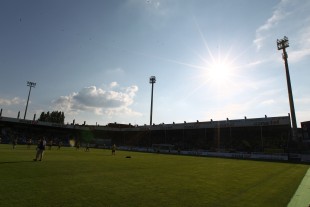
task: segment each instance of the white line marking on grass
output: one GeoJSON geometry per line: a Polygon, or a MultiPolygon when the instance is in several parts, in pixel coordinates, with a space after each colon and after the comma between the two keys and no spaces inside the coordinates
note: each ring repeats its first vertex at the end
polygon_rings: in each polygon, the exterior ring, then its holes
{"type": "Polygon", "coordinates": [[[310,205],[310,167],[307,172],[297,190],[289,203],[287,207],[309,207],[310,205]]]}

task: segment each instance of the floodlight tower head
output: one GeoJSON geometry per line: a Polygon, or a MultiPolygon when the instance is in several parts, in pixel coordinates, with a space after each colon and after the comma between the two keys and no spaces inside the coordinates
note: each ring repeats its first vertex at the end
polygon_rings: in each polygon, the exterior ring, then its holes
{"type": "Polygon", "coordinates": [[[27,86],[34,87],[36,86],[36,83],[34,82],[27,81],[27,86]]]}
{"type": "Polygon", "coordinates": [[[156,77],[155,76],[151,76],[149,80],[149,83],[153,84],[156,83],[156,77]]]}
{"type": "Polygon", "coordinates": [[[287,37],[285,35],[283,39],[277,39],[277,46],[278,50],[282,50],[288,47],[289,47],[289,42],[287,37]]]}

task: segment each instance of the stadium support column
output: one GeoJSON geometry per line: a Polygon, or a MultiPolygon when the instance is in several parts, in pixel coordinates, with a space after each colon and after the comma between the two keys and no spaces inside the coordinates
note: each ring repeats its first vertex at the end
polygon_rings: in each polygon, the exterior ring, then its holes
{"type": "Polygon", "coordinates": [[[285,65],[286,76],[287,82],[288,92],[290,108],[291,116],[291,120],[293,129],[292,133],[293,132],[292,136],[293,140],[297,140],[297,124],[296,120],[294,104],[292,91],[290,77],[288,65],[288,61],[287,60],[288,56],[286,50],[287,47],[289,47],[289,42],[287,37],[285,35],[283,39],[277,39],[277,46],[278,50],[282,50],[283,52],[282,57],[284,61],[285,65]]]}
{"type": "Polygon", "coordinates": [[[152,118],[153,104],[153,92],[154,84],[156,81],[156,77],[155,76],[151,76],[149,80],[149,83],[152,84],[151,97],[151,103],[150,118],[150,125],[152,125],[152,118]]]}
{"type": "Polygon", "coordinates": [[[24,120],[26,117],[27,111],[29,99],[30,98],[31,88],[36,86],[36,83],[28,81],[27,82],[27,86],[29,86],[29,90],[28,97],[27,101],[24,115],[24,120]]]}
{"type": "Polygon", "coordinates": [[[261,149],[263,153],[264,151],[264,146],[263,133],[263,127],[262,129],[263,125],[261,124],[260,124],[260,130],[261,144],[261,149]]]}

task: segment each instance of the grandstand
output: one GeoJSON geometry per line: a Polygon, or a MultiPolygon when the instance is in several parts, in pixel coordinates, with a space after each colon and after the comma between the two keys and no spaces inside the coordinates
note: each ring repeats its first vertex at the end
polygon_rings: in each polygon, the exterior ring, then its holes
{"type": "Polygon", "coordinates": [[[68,143],[70,139],[84,143],[89,142],[96,145],[96,142],[110,144],[115,144],[119,146],[144,147],[151,147],[155,144],[170,145],[183,150],[202,150],[232,152],[238,151],[249,152],[260,152],[269,151],[286,152],[289,146],[291,129],[290,120],[290,116],[283,116],[281,117],[269,117],[249,119],[246,118],[237,120],[207,121],[203,122],[179,123],[152,125],[135,126],[122,124],[112,123],[106,126],[92,125],[66,125],[4,117],[0,117],[0,123],[2,142],[9,142],[14,136],[18,138],[20,142],[30,137],[34,139],[43,136],[53,140],[57,140],[61,139],[64,143],[68,143]]]}
{"type": "Polygon", "coordinates": [[[197,149],[217,151],[262,151],[266,148],[274,148],[286,150],[290,135],[290,119],[287,115],[286,117],[275,117],[251,119],[232,120],[216,121],[211,120],[206,122],[179,123],[167,124],[138,126],[134,128],[124,130],[120,130],[115,138],[115,142],[119,145],[137,145],[142,147],[149,146],[153,144],[170,144],[186,150],[197,149]]]}
{"type": "Polygon", "coordinates": [[[303,141],[306,142],[310,143],[310,121],[306,121],[308,122],[301,122],[302,133],[303,137],[303,141]]]}

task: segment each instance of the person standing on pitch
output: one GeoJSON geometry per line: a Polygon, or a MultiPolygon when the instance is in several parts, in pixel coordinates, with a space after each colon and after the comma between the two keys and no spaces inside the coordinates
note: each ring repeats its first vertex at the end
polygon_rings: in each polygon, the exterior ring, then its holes
{"type": "Polygon", "coordinates": [[[116,147],[115,143],[112,147],[112,155],[115,155],[116,147]]]}
{"type": "Polygon", "coordinates": [[[85,151],[89,152],[89,148],[90,146],[88,142],[85,149],[85,151]]]}
{"type": "Polygon", "coordinates": [[[62,145],[62,141],[59,141],[58,144],[58,151],[60,149],[62,145]]]}
{"type": "Polygon", "coordinates": [[[44,137],[40,139],[38,144],[37,149],[36,158],[33,160],[35,161],[39,160],[40,161],[42,160],[45,149],[46,143],[46,141],[44,137]]]}
{"type": "Polygon", "coordinates": [[[32,139],[30,137],[27,142],[27,149],[29,149],[30,148],[32,143],[32,139]]]}
{"type": "Polygon", "coordinates": [[[13,142],[12,140],[13,149],[15,149],[17,144],[17,138],[14,138],[13,142]]]}
{"type": "Polygon", "coordinates": [[[50,147],[47,149],[51,150],[52,148],[53,142],[52,138],[49,142],[48,146],[50,147]]]}

